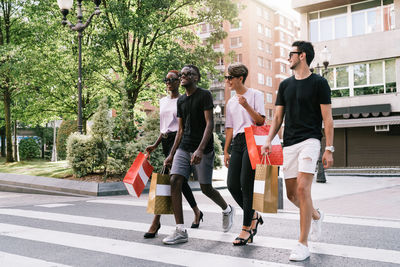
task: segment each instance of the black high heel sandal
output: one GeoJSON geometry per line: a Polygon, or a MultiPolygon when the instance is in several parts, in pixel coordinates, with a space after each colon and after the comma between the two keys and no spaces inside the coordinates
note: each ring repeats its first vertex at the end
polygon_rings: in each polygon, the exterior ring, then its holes
{"type": "Polygon", "coordinates": [[[253,218],[252,220],[257,220],[257,221],[256,225],[254,229],[252,229],[253,235],[254,236],[257,234],[258,224],[262,224],[261,225],[264,223],[262,218],[261,215],[258,217],[258,212],[257,214],[257,218],[253,218]]]}
{"type": "Polygon", "coordinates": [[[156,232],[153,233],[147,232],[144,234],[144,238],[148,239],[149,238],[153,238],[157,235],[159,230],[161,226],[161,222],[158,226],[158,227],[156,231],[156,232]]]}
{"type": "Polygon", "coordinates": [[[199,223],[197,224],[193,222],[191,226],[191,228],[199,228],[200,222],[201,221],[203,221],[203,213],[200,211],[199,223]]]}
{"type": "Polygon", "coordinates": [[[254,236],[251,229],[250,230],[242,228],[242,231],[248,232],[250,234],[248,238],[246,239],[238,237],[234,240],[236,241],[240,241],[237,243],[233,242],[233,245],[236,246],[243,246],[247,244],[248,243],[252,243],[253,241],[253,236],[254,236]]]}

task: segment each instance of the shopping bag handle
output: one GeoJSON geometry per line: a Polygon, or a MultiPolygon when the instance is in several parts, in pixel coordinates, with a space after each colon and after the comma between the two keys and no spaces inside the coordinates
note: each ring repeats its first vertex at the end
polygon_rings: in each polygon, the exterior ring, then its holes
{"type": "Polygon", "coordinates": [[[271,164],[268,154],[265,154],[262,159],[261,162],[261,164],[263,164],[265,163],[266,166],[266,159],[268,159],[268,162],[270,166],[271,164]]]}

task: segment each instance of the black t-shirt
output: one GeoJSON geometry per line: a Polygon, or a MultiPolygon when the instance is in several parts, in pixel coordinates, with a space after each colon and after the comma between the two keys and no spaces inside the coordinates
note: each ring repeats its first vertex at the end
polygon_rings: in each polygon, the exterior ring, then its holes
{"type": "MultiPolygon", "coordinates": [[[[206,122],[204,114],[204,110],[212,110],[214,106],[213,105],[213,100],[210,91],[203,89],[198,87],[196,91],[192,95],[188,96],[185,94],[180,96],[177,102],[177,117],[182,118],[184,130],[182,139],[179,147],[184,150],[190,152],[194,152],[198,147],[203,137],[204,132],[206,127],[206,122]]],[[[204,150],[204,154],[213,151],[213,134],[211,137],[204,150]]]]}
{"type": "Polygon", "coordinates": [[[315,138],[321,140],[322,136],[322,116],[320,106],[320,104],[331,104],[331,91],[326,79],[316,74],[312,74],[308,77],[301,80],[296,80],[294,76],[286,79],[280,83],[279,89],[275,105],[280,106],[284,106],[284,142],[284,146],[288,146],[296,144],[310,138],[315,138]]]}

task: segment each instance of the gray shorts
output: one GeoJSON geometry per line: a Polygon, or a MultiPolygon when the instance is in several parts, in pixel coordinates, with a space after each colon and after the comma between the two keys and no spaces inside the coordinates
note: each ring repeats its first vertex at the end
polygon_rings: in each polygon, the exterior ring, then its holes
{"type": "MultiPolygon", "coordinates": [[[[188,180],[192,171],[192,165],[190,165],[191,158],[193,153],[180,149],[178,149],[175,154],[173,160],[172,167],[169,175],[174,175],[174,174],[183,176],[188,180]]],[[[214,151],[213,151],[206,154],[204,154],[200,163],[194,166],[194,170],[200,184],[212,184],[212,178],[214,162],[214,151]]]]}

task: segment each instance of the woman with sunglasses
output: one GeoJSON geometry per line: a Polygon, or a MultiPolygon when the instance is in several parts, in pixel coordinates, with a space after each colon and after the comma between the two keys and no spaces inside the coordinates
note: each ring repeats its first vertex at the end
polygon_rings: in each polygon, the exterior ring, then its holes
{"type": "Polygon", "coordinates": [[[254,124],[261,125],[264,123],[265,114],[263,93],[253,89],[245,87],[244,84],[248,74],[248,70],[246,66],[240,63],[235,63],[228,66],[228,76],[225,76],[227,86],[237,94],[229,99],[226,108],[226,139],[224,149],[224,162],[226,167],[228,167],[228,176],[227,183],[229,191],[235,200],[243,210],[243,223],[242,230],[237,238],[233,241],[233,245],[238,246],[242,246],[253,241],[253,236],[256,235],[258,224],[263,224],[262,217],[252,208],[255,171],[252,169],[247,149],[246,141],[243,129],[254,124]],[[231,154],[227,153],[231,144],[233,138],[231,154]]]}
{"type": "MultiPolygon", "coordinates": [[[[178,128],[177,109],[177,101],[180,95],[179,90],[180,81],[179,76],[179,72],[175,70],[170,70],[164,80],[169,95],[160,99],[160,135],[154,144],[147,147],[146,151],[149,155],[157,148],[160,143],[162,143],[163,154],[167,157],[168,156],[173,145],[178,128]]],[[[191,189],[186,181],[182,186],[182,193],[192,208],[196,218],[192,224],[191,228],[198,228],[201,220],[203,220],[203,213],[199,210],[191,189]]],[[[149,230],[144,234],[144,238],[154,238],[161,226],[160,219],[162,215],[155,215],[149,230]]]]}

